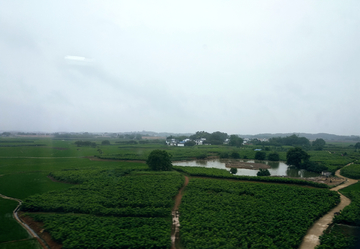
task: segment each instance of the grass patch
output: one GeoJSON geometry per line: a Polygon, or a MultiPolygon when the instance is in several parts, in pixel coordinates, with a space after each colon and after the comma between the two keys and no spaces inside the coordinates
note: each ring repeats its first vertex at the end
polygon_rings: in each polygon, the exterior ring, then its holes
{"type": "MultiPolygon", "coordinates": [[[[13,210],[15,209],[18,204],[18,202],[11,200],[0,198],[0,243],[3,242],[15,240],[25,239],[30,238],[29,234],[23,229],[21,225],[19,225],[13,217],[12,214],[13,210]]],[[[3,244],[0,244],[0,248],[2,248],[1,245],[3,244]]]]}

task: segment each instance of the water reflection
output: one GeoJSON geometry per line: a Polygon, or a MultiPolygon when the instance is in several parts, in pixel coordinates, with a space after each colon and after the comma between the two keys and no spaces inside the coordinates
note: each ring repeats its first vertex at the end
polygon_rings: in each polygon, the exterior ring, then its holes
{"type": "MultiPolygon", "coordinates": [[[[211,160],[201,160],[191,161],[173,162],[173,165],[182,166],[198,166],[203,167],[214,168],[225,169],[229,171],[230,169],[225,167],[226,163],[229,162],[238,161],[250,163],[260,163],[269,165],[272,168],[268,169],[272,176],[279,176],[302,177],[312,177],[320,175],[318,173],[310,172],[305,170],[301,170],[291,167],[290,167],[283,162],[257,161],[259,160],[247,160],[225,159],[213,159],[211,160]]],[[[256,176],[258,170],[237,168],[239,169],[236,175],[241,175],[256,176]]]]}

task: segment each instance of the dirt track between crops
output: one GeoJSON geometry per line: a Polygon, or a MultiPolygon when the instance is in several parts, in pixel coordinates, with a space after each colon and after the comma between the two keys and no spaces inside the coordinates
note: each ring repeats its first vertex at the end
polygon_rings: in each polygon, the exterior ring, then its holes
{"type": "MultiPolygon", "coordinates": [[[[346,197],[337,191],[359,181],[355,180],[341,176],[340,173],[340,169],[335,172],[336,176],[346,179],[344,183],[329,190],[336,191],[340,194],[341,201],[338,205],[325,215],[314,223],[312,227],[309,229],[300,246],[299,249],[312,249],[321,243],[320,242],[319,238],[328,227],[331,223],[336,212],[340,212],[342,210],[351,203],[351,200],[346,197]]],[[[350,164],[346,165],[345,167],[350,165],[350,164]]]]}
{"type": "Polygon", "coordinates": [[[175,249],[178,247],[176,246],[179,242],[179,227],[180,229],[179,214],[178,209],[181,203],[183,192],[186,186],[188,185],[189,181],[189,177],[185,176],[185,180],[184,184],[179,191],[176,197],[175,198],[175,202],[174,206],[172,210],[172,232],[171,237],[172,245],[171,249],[175,249]]]}

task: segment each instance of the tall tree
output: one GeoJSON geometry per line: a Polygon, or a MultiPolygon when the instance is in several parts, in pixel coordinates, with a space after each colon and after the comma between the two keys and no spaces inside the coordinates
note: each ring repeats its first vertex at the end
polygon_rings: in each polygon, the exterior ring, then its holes
{"type": "Polygon", "coordinates": [[[243,139],[236,135],[230,135],[229,141],[229,145],[231,146],[235,146],[240,147],[242,145],[243,141],[243,139]]]}
{"type": "Polygon", "coordinates": [[[160,171],[168,171],[172,170],[171,155],[164,150],[153,150],[148,157],[147,161],[146,162],[148,166],[149,166],[151,170],[160,171]]]}
{"type": "Polygon", "coordinates": [[[309,160],[310,156],[305,151],[298,147],[296,147],[288,150],[286,157],[287,159],[286,164],[298,167],[303,163],[309,160]]]}
{"type": "Polygon", "coordinates": [[[315,150],[322,150],[324,147],[326,143],[324,139],[318,138],[316,140],[312,142],[312,146],[313,146],[315,150]]]}

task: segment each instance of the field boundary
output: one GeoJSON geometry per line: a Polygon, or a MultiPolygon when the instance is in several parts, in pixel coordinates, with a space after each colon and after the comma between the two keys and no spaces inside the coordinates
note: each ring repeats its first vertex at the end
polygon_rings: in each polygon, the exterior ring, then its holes
{"type": "Polygon", "coordinates": [[[48,249],[50,248],[35,232],[25,223],[19,218],[18,213],[19,209],[22,204],[22,200],[16,198],[10,197],[0,194],[0,197],[4,199],[8,199],[10,200],[17,201],[18,202],[18,206],[13,210],[13,218],[27,231],[31,238],[36,238],[40,244],[44,249],[48,249]]]}

